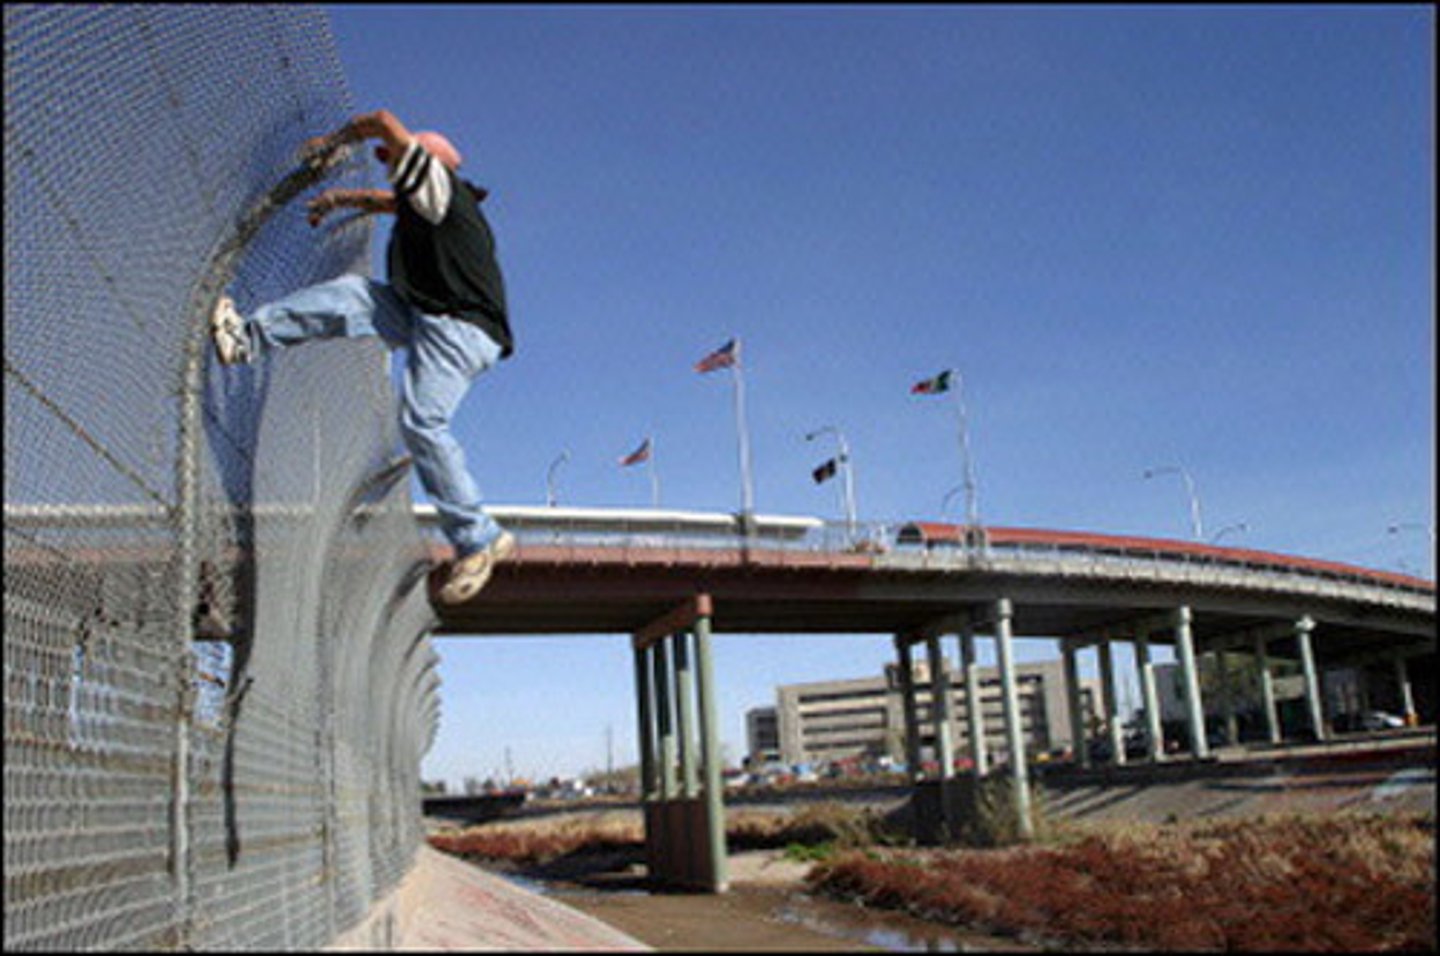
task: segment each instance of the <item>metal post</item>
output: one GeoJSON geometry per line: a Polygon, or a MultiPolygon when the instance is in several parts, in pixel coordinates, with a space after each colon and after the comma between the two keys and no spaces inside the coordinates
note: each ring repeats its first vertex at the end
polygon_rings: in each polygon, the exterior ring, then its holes
{"type": "Polygon", "coordinates": [[[1154,668],[1147,631],[1142,630],[1136,637],[1135,648],[1137,663],[1139,668],[1144,710],[1146,716],[1149,758],[1151,762],[1162,762],[1165,758],[1163,730],[1154,668]]]}
{"type": "Polygon", "coordinates": [[[916,705],[910,643],[903,635],[896,635],[894,639],[899,659],[899,669],[905,729],[905,749],[908,778],[914,783],[922,778],[920,752],[920,735],[916,705]]]}
{"type": "Polygon", "coordinates": [[[734,386],[734,403],[737,426],[742,483],[742,513],[745,525],[744,534],[749,535],[750,522],[753,517],[753,490],[748,429],[745,416],[744,389],[740,343],[736,338],[734,360],[730,367],[734,386]]]}
{"type": "Polygon", "coordinates": [[[634,647],[634,658],[638,717],[637,738],[639,753],[641,802],[653,800],[657,793],[655,766],[655,730],[653,710],[653,691],[651,679],[651,650],[647,647],[634,647]]]}
{"type": "Polygon", "coordinates": [[[1404,718],[1408,726],[1413,726],[1418,723],[1411,683],[1408,677],[1408,670],[1405,658],[1397,655],[1394,659],[1395,674],[1404,718]]]}
{"type": "Polygon", "coordinates": [[[1314,737],[1319,742],[1327,739],[1324,725],[1323,702],[1321,696],[1317,669],[1312,647],[1311,635],[1315,622],[1308,615],[1295,622],[1294,629],[1301,658],[1308,712],[1314,737]]]}
{"type": "Polygon", "coordinates": [[[1009,599],[1001,598],[995,602],[995,626],[1009,757],[1010,775],[1014,790],[1015,808],[1020,836],[1027,840],[1033,837],[1033,822],[1031,818],[1027,765],[1018,699],[1012,642],[1012,604],[1009,599]]]}
{"type": "Polygon", "coordinates": [[[1098,651],[1104,701],[1104,712],[1107,733],[1111,746],[1111,763],[1118,766],[1126,763],[1123,729],[1114,671],[1112,642],[1108,633],[1102,633],[1098,643],[1098,651]]]}
{"type": "Polygon", "coordinates": [[[694,691],[694,679],[688,646],[690,638],[687,632],[679,632],[674,637],[674,662],[678,703],[678,727],[681,776],[681,793],[684,798],[691,799],[698,795],[698,786],[696,760],[696,744],[693,734],[695,726],[694,691]]]}
{"type": "Polygon", "coordinates": [[[1077,649],[1072,642],[1062,641],[1063,662],[1067,696],[1067,704],[1071,728],[1072,746],[1075,761],[1081,768],[1088,768],[1090,764],[1087,729],[1085,721],[1077,658],[1077,649]]]}
{"type": "Polygon", "coordinates": [[[964,474],[964,482],[966,501],[966,523],[973,532],[979,530],[978,495],[974,473],[968,430],[968,417],[963,397],[963,377],[958,369],[953,371],[956,381],[955,396],[959,425],[964,474]]]}
{"type": "Polygon", "coordinates": [[[673,727],[668,646],[668,638],[662,638],[654,643],[652,647],[655,691],[659,765],[657,769],[659,797],[660,801],[670,801],[675,795],[675,768],[676,744],[673,727]]]}
{"type": "Polygon", "coordinates": [[[1262,701],[1262,711],[1266,726],[1267,738],[1271,744],[1279,744],[1282,739],[1274,690],[1273,678],[1267,653],[1267,639],[1262,635],[1255,635],[1254,646],[1257,663],[1262,701]]]}
{"type": "Polygon", "coordinates": [[[944,666],[939,635],[928,638],[927,648],[931,679],[931,710],[933,719],[940,781],[950,780],[954,773],[954,757],[950,721],[950,687],[949,676],[944,666]]]}
{"type": "Polygon", "coordinates": [[[971,756],[976,777],[983,778],[988,772],[988,759],[983,708],[974,640],[973,624],[967,623],[962,626],[959,637],[960,653],[964,679],[971,756]]]}
{"type": "Polygon", "coordinates": [[[728,890],[727,858],[718,720],[714,687],[710,617],[702,614],[695,622],[696,658],[700,712],[701,754],[704,773],[704,796],[708,825],[707,835],[711,865],[710,881],[716,893],[728,890]]]}
{"type": "Polygon", "coordinates": [[[1209,758],[1209,752],[1191,631],[1192,611],[1188,606],[1180,606],[1173,613],[1175,638],[1180,661],[1192,755],[1196,759],[1209,758]]]}

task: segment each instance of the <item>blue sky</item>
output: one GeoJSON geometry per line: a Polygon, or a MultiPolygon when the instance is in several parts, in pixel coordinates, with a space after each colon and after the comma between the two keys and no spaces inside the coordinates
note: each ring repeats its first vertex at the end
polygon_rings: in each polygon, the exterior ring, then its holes
{"type": "MultiPolygon", "coordinates": [[[[1229,543],[1435,575],[1430,535],[1390,523],[1435,524],[1434,11],[1428,7],[496,7],[331,7],[333,30],[358,109],[389,108],[411,127],[443,129],[465,152],[468,175],[493,191],[486,208],[500,245],[518,351],[474,388],[454,426],[491,503],[543,504],[548,466],[564,450],[571,458],[555,472],[562,505],[648,506],[651,490],[644,468],[620,469],[616,460],[652,434],[665,507],[736,510],[740,494],[728,373],[696,375],[692,363],[734,334],[743,340],[757,511],[841,517],[837,486],[809,479],[834,445],[804,442],[805,431],[837,424],[852,445],[859,512],[867,520],[935,517],[962,473],[952,407],[908,393],[911,384],[950,366],[963,373],[982,520],[998,524],[1188,537],[1189,501],[1177,476],[1141,479],[1145,468],[1178,463],[1194,477],[1208,533],[1244,521],[1229,543]]],[[[516,773],[544,777],[605,765],[605,726],[613,727],[616,764],[635,759],[631,664],[624,637],[441,639],[444,724],[423,773],[452,782],[501,770],[508,745],[516,773]]],[[[772,700],[775,683],[874,674],[890,654],[886,638],[723,636],[716,641],[723,739],[734,757],[744,752],[743,711],[772,700]]],[[[1050,642],[1034,642],[1021,656],[1053,656],[1050,642]]]]}

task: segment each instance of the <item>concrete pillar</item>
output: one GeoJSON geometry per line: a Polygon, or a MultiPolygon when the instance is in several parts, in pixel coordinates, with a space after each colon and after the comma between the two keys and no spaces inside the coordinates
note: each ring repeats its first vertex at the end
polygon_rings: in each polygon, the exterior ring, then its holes
{"type": "Polygon", "coordinates": [[[988,772],[988,759],[981,691],[978,673],[979,667],[975,650],[973,626],[966,622],[959,635],[960,655],[964,678],[970,751],[976,777],[984,777],[988,772]]]}
{"type": "Polygon", "coordinates": [[[1075,761],[1081,768],[1088,768],[1090,764],[1087,729],[1084,712],[1077,660],[1077,649],[1072,642],[1062,641],[1063,664],[1067,695],[1067,705],[1072,732],[1072,749],[1075,761]]]}
{"type": "Polygon", "coordinates": [[[671,682],[668,647],[669,638],[662,638],[652,645],[654,685],[655,689],[655,714],[658,745],[657,787],[660,801],[668,801],[674,798],[676,790],[675,777],[676,742],[673,725],[671,682]]]}
{"type": "Polygon", "coordinates": [[[1307,615],[1296,622],[1294,628],[1302,665],[1308,712],[1313,734],[1317,741],[1324,741],[1327,737],[1325,730],[1323,704],[1317,669],[1313,653],[1311,637],[1315,622],[1307,615]]]}
{"type": "Polygon", "coordinates": [[[1147,728],[1147,744],[1150,762],[1162,762],[1165,758],[1163,729],[1154,668],[1151,656],[1148,632],[1143,630],[1136,636],[1135,651],[1147,728]]]}
{"type": "Polygon", "coordinates": [[[950,685],[948,670],[945,670],[939,635],[927,638],[927,649],[931,680],[931,709],[934,727],[939,777],[942,781],[950,779],[954,774],[954,756],[951,730],[950,685]]]}
{"type": "Polygon", "coordinates": [[[701,754],[704,773],[704,795],[708,825],[707,836],[711,866],[710,881],[715,893],[725,892],[728,888],[728,870],[722,780],[721,753],[717,704],[715,696],[709,615],[701,615],[695,622],[696,657],[700,711],[701,754]]]}
{"type": "Polygon", "coordinates": [[[907,777],[913,782],[922,779],[920,752],[920,733],[918,720],[910,643],[903,635],[896,635],[895,644],[899,661],[899,670],[904,718],[906,766],[907,777]]]}
{"type": "Polygon", "coordinates": [[[1192,756],[1196,759],[1208,758],[1209,754],[1198,676],[1191,631],[1192,613],[1188,606],[1180,606],[1174,613],[1174,632],[1180,662],[1192,756]]]}
{"type": "Polygon", "coordinates": [[[689,647],[690,635],[684,631],[674,635],[674,665],[676,677],[679,753],[681,771],[680,782],[682,796],[688,800],[698,795],[697,760],[698,755],[695,737],[694,676],[690,659],[689,647]]]}
{"type": "Polygon", "coordinates": [[[1014,792],[1015,807],[1020,836],[1027,840],[1033,837],[1033,822],[1031,818],[1027,765],[1019,707],[1011,631],[1012,605],[1009,599],[1002,598],[995,602],[995,625],[1007,743],[1010,756],[1010,774],[1014,792]]]}
{"type": "Polygon", "coordinates": [[[641,802],[652,800],[658,791],[655,769],[655,734],[653,709],[653,690],[651,676],[650,647],[634,647],[634,658],[638,718],[637,743],[639,751],[641,802]]]}
{"type": "Polygon", "coordinates": [[[1397,655],[1394,659],[1395,674],[1404,718],[1408,726],[1413,726],[1417,724],[1418,718],[1414,703],[1413,693],[1408,674],[1406,659],[1397,655]]]}
{"type": "Polygon", "coordinates": [[[1274,689],[1274,683],[1267,652],[1267,639],[1262,635],[1257,635],[1254,640],[1254,648],[1257,664],[1262,702],[1262,712],[1266,726],[1267,738],[1271,744],[1279,744],[1282,738],[1274,689]]]}
{"type": "Polygon", "coordinates": [[[1235,746],[1239,744],[1238,721],[1234,704],[1234,692],[1225,651],[1215,651],[1215,658],[1217,681],[1217,690],[1219,695],[1226,742],[1228,746],[1235,746]]]}
{"type": "Polygon", "coordinates": [[[1108,633],[1102,633],[1098,643],[1098,647],[1104,702],[1104,716],[1108,738],[1111,744],[1112,756],[1110,762],[1116,765],[1122,765],[1126,763],[1123,728],[1114,670],[1112,643],[1108,633]]]}

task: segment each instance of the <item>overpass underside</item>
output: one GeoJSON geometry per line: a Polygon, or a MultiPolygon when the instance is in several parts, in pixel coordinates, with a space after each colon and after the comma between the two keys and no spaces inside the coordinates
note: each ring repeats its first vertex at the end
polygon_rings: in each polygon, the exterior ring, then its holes
{"type": "MultiPolygon", "coordinates": [[[[631,546],[586,548],[530,542],[468,605],[441,609],[439,633],[452,635],[631,634],[649,869],[658,883],[717,891],[726,889],[723,811],[710,648],[711,634],[882,634],[894,637],[905,713],[904,748],[926,834],[941,840],[962,832],[964,809],[986,777],[1008,783],[1020,836],[1032,833],[1029,774],[1017,687],[1014,641],[1021,638],[1058,639],[1064,656],[1070,727],[1083,727],[1076,654],[1093,647],[1099,656],[1102,689],[1100,721],[1110,734],[1112,762],[1125,763],[1113,652],[1116,642],[1132,642],[1147,728],[1148,761],[1168,760],[1151,650],[1158,645],[1172,646],[1179,673],[1189,759],[1211,758],[1196,658],[1208,652],[1247,655],[1263,689],[1264,733],[1272,743],[1282,739],[1272,676],[1278,660],[1294,661],[1304,679],[1306,739],[1324,740],[1330,731],[1319,678],[1327,668],[1381,661],[1392,665],[1403,709],[1414,713],[1408,661],[1434,659],[1434,596],[1379,591],[1321,580],[1245,580],[1189,572],[1109,573],[1104,568],[1081,574],[1034,562],[928,562],[870,554],[631,546]],[[967,708],[970,772],[957,778],[955,736],[949,705],[951,681],[966,683],[968,701],[978,699],[976,639],[994,639],[1002,689],[1004,746],[997,754],[986,753],[987,730],[981,708],[967,708]],[[937,772],[921,774],[921,738],[933,741],[937,772]],[[959,669],[949,673],[941,642],[957,639],[959,669]],[[912,655],[928,655],[927,687],[917,685],[912,655]],[[921,691],[941,705],[930,709],[926,727],[919,720],[921,691]]],[[[1239,741],[1224,670],[1219,685],[1229,742],[1239,741]]],[[[1091,765],[1084,733],[1075,739],[1075,762],[1091,765]]]]}

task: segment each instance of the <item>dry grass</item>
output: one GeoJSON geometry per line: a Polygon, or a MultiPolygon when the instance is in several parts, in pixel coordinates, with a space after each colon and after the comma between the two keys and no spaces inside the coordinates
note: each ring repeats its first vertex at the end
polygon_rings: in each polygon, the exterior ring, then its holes
{"type": "Polygon", "coordinates": [[[1132,826],[1069,833],[1047,845],[1003,849],[844,853],[813,869],[811,887],[833,896],[909,912],[942,922],[1068,944],[1105,944],[1172,950],[1435,951],[1435,889],[1434,818],[1429,815],[1259,819],[1167,826],[1132,826]]]}
{"type": "MultiPolygon", "coordinates": [[[[456,831],[446,831],[430,835],[429,843],[439,850],[463,856],[522,865],[542,864],[563,856],[642,850],[643,846],[643,824],[637,814],[607,814],[596,818],[504,821],[456,831]]],[[[731,851],[784,848],[792,845],[849,848],[868,846],[888,840],[880,815],[874,811],[829,802],[803,806],[792,813],[740,810],[727,813],[727,845],[731,851]]]]}

